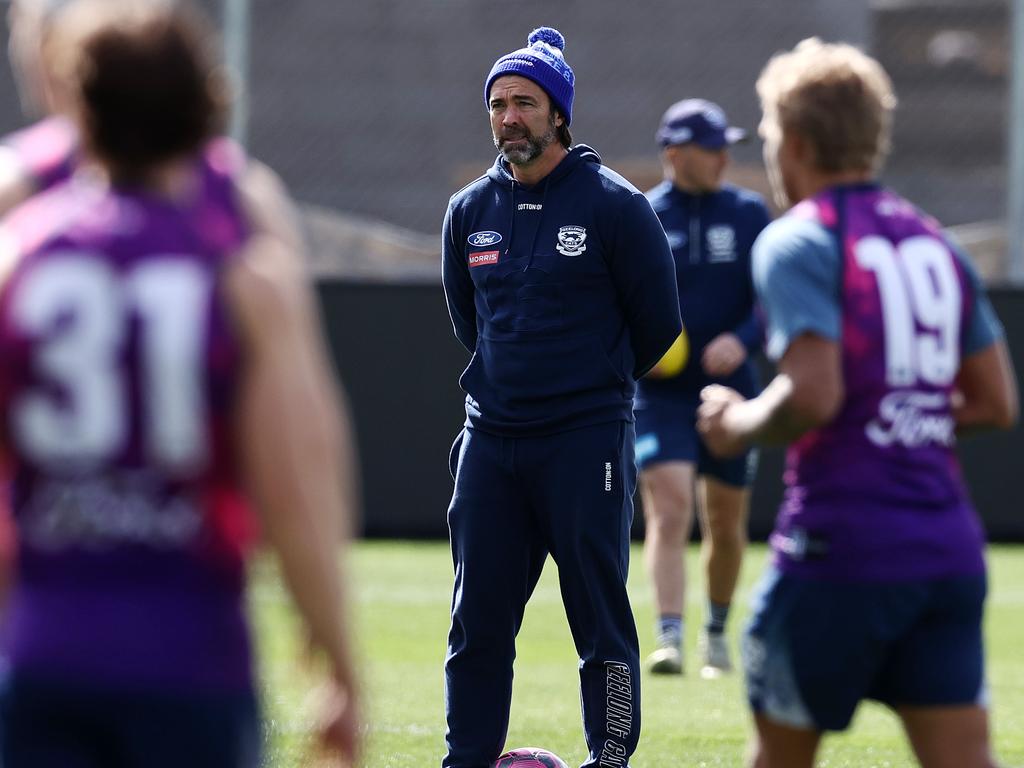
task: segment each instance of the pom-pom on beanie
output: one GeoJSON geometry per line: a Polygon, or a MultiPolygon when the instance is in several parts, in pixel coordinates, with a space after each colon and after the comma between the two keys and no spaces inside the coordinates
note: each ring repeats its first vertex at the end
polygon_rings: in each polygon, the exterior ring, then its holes
{"type": "Polygon", "coordinates": [[[530,33],[527,46],[500,57],[492,67],[486,81],[484,91],[485,104],[489,105],[490,90],[494,80],[505,75],[517,75],[530,79],[544,89],[565,119],[567,126],[571,121],[574,92],[574,72],[562,56],[566,41],[559,31],[550,27],[540,27],[530,33]]]}

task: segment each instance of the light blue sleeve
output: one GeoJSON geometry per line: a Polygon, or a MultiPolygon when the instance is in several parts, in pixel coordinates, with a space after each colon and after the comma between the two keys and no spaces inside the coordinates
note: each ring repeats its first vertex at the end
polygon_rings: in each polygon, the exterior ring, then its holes
{"type": "Polygon", "coordinates": [[[982,281],[972,261],[965,251],[954,243],[950,243],[950,247],[963,268],[971,289],[972,295],[968,323],[963,330],[961,344],[961,355],[966,357],[982,350],[998,340],[1004,337],[1004,330],[992,306],[982,281]]]}
{"type": "Polygon", "coordinates": [[[752,251],[752,266],[755,289],[765,315],[767,338],[766,352],[771,359],[778,360],[799,335],[810,333],[835,341],[840,341],[842,327],[840,297],[840,256],[833,234],[817,222],[787,216],[770,223],[755,241],[752,251]]]}

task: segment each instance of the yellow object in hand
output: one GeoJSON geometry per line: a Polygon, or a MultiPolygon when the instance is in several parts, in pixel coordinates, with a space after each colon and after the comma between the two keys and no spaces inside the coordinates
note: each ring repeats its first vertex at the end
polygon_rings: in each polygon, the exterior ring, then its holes
{"type": "Polygon", "coordinates": [[[646,374],[652,378],[669,378],[678,375],[686,366],[689,356],[689,343],[686,331],[684,327],[677,338],[654,367],[646,374]]]}

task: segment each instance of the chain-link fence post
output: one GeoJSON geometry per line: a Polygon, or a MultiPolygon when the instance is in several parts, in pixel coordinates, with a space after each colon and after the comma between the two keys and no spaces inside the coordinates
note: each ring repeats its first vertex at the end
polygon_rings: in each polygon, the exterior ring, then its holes
{"type": "Polygon", "coordinates": [[[249,58],[250,20],[250,0],[223,0],[224,57],[226,65],[231,77],[234,90],[234,101],[229,130],[230,136],[244,146],[247,142],[247,135],[249,112],[249,58]]]}
{"type": "Polygon", "coordinates": [[[1007,275],[1010,282],[1018,285],[1024,283],[1024,0],[1011,0],[1012,31],[1011,56],[1012,65],[1010,81],[1010,112],[1008,130],[1009,167],[1007,217],[1007,249],[1008,263],[1007,275]]]}

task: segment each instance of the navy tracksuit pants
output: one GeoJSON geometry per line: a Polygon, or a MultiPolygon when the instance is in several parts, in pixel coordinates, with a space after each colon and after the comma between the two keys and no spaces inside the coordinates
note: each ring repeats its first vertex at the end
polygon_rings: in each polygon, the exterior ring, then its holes
{"type": "Polygon", "coordinates": [[[521,626],[525,607],[550,552],[557,565],[561,595],[579,658],[584,729],[590,755],[583,768],[623,768],[635,749],[640,731],[639,650],[637,634],[626,590],[632,499],[636,479],[632,423],[612,422],[547,436],[506,438],[466,428],[452,454],[455,490],[448,514],[455,578],[445,677],[448,752],[442,768],[489,768],[504,747],[510,711],[516,636],[521,626]]]}

